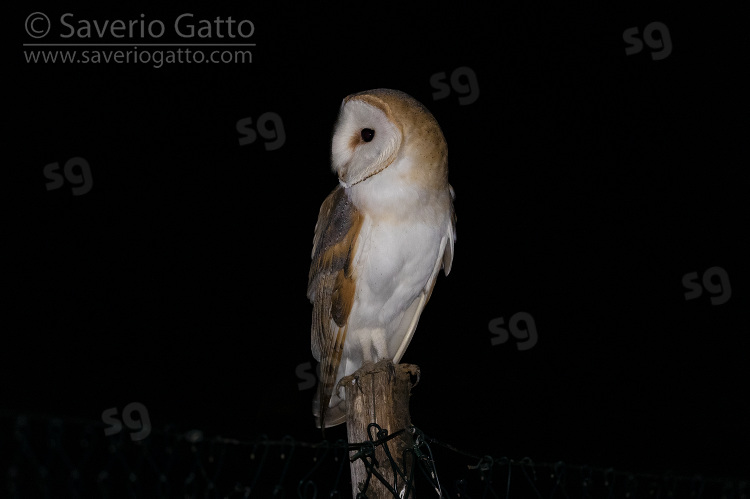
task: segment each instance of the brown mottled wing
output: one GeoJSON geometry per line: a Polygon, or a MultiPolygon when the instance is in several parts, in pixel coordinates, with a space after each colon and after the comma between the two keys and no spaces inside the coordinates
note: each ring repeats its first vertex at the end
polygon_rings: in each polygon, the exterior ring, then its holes
{"type": "Polygon", "coordinates": [[[317,422],[319,426],[326,427],[326,411],[329,405],[340,363],[347,332],[347,322],[354,296],[356,277],[353,272],[352,263],[356,248],[356,244],[362,221],[362,216],[351,202],[342,186],[337,186],[322,204],[316,224],[307,294],[313,305],[311,336],[312,355],[320,362],[320,377],[318,389],[319,418],[317,422]]]}

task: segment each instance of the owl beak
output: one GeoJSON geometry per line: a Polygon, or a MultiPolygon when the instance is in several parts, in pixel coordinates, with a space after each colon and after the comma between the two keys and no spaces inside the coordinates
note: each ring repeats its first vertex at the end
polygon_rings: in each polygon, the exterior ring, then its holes
{"type": "Polygon", "coordinates": [[[345,189],[347,189],[351,186],[348,184],[343,180],[339,177],[339,182],[341,186],[345,189]]]}

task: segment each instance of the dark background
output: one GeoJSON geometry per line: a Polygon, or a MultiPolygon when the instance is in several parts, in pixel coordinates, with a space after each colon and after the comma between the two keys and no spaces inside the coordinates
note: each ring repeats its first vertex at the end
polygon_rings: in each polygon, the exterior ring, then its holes
{"type": "MultiPolygon", "coordinates": [[[[103,409],[141,402],[155,428],[169,423],[238,438],[291,435],[304,441],[320,440],[311,412],[310,305],[305,295],[314,225],[321,202],[337,183],[329,164],[330,135],[343,96],[374,87],[400,88],[424,103],[440,122],[450,149],[450,181],[456,191],[457,237],[452,274],[440,277],[403,362],[419,364],[423,376],[411,399],[412,421],[429,434],[470,452],[576,463],[658,473],[668,471],[711,476],[747,477],[750,412],[747,408],[747,274],[739,244],[747,237],[747,185],[740,175],[746,169],[747,109],[742,75],[747,46],[737,12],[710,7],[621,4],[616,7],[534,7],[519,2],[484,10],[461,4],[451,8],[373,5],[278,8],[257,5],[89,8],[29,6],[28,13],[42,9],[52,20],[69,11],[78,19],[161,19],[168,26],[179,14],[253,20],[253,64],[170,64],[158,69],[146,64],[26,64],[20,54],[11,101],[18,138],[9,144],[25,181],[6,190],[24,194],[9,210],[20,231],[5,240],[13,255],[5,258],[10,319],[6,322],[0,383],[3,410],[100,420],[103,409]],[[519,351],[515,337],[493,347],[489,321],[520,312],[532,315],[539,341],[531,350],[519,351]],[[651,46],[627,56],[623,31],[657,21],[668,27],[672,53],[654,61],[651,46]],[[75,196],[70,182],[48,191],[44,167],[82,156],[90,164],[91,191],[75,196]],[[264,137],[241,146],[237,122],[275,112],[283,122],[283,146],[267,151],[264,137]],[[712,266],[724,269],[723,290],[687,300],[683,276],[697,271],[697,283],[712,266]],[[432,75],[468,68],[448,97],[435,100],[432,75]],[[473,92],[477,100],[463,106],[459,99],[473,92]],[[714,306],[710,297],[724,294],[728,301],[714,306]]],[[[346,433],[340,426],[326,435],[337,439],[346,433]]]]}

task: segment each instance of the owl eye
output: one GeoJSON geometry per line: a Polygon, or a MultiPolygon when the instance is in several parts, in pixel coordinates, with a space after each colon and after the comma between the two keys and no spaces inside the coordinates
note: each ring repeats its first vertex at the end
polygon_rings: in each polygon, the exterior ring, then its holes
{"type": "Polygon", "coordinates": [[[373,139],[375,132],[374,130],[368,128],[364,128],[361,132],[361,136],[362,138],[365,142],[369,142],[373,139]]]}

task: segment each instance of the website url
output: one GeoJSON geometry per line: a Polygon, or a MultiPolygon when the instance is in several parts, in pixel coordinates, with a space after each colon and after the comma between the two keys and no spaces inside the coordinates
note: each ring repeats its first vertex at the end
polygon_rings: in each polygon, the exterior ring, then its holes
{"type": "Polygon", "coordinates": [[[252,63],[252,53],[248,50],[208,50],[184,48],[164,50],[151,50],[135,48],[126,50],[116,49],[77,50],[65,49],[46,49],[24,50],[25,63],[35,64],[148,64],[157,69],[167,64],[247,64],[252,63]]]}

